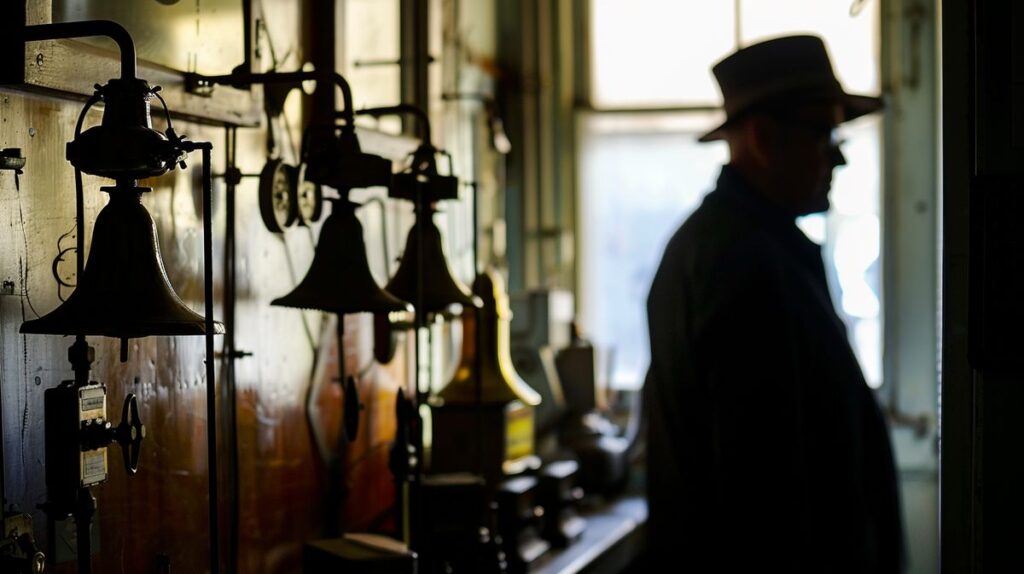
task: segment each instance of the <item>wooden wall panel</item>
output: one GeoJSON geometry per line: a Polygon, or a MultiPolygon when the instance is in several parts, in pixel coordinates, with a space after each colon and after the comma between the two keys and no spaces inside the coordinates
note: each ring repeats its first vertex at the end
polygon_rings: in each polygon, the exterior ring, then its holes
{"type": "MultiPolygon", "coordinates": [[[[318,229],[293,228],[281,237],[267,232],[259,219],[255,181],[246,179],[237,191],[238,257],[237,347],[254,354],[236,362],[240,489],[240,573],[299,572],[302,540],[322,537],[329,477],[310,433],[305,398],[315,376],[327,380],[317,401],[324,414],[321,421],[328,437],[337,437],[343,400],[340,387],[329,381],[339,376],[333,327],[322,314],[269,306],[271,300],[289,291],[303,275],[311,259],[318,229]],[[317,370],[317,357],[324,358],[324,368],[317,370]]],[[[73,171],[64,159],[64,145],[71,137],[81,103],[8,89],[0,92],[0,147],[21,147],[29,160],[18,192],[11,172],[0,172],[0,281],[13,281],[14,294],[0,296],[0,366],[7,503],[35,515],[39,542],[46,544],[46,516],[35,507],[46,500],[43,436],[43,391],[72,376],[65,355],[70,341],[62,337],[18,334],[19,324],[58,306],[57,286],[50,272],[59,237],[72,227],[74,219],[73,171]]],[[[94,572],[156,572],[157,554],[168,555],[173,572],[204,573],[208,564],[206,409],[203,338],[150,338],[131,341],[129,362],[118,363],[116,341],[92,337],[97,356],[93,378],[108,385],[110,413],[118,417],[124,393],[136,393],[148,431],[138,475],[129,478],[121,467],[119,447],[110,449],[110,479],[96,489],[100,546],[94,560],[94,572]]],[[[403,348],[388,366],[372,363],[372,324],[366,316],[346,318],[345,370],[363,373],[358,385],[365,405],[358,440],[345,448],[341,478],[348,492],[335,511],[350,529],[387,528],[394,499],[386,452],[394,434],[394,394],[407,379],[409,354],[403,348]]],[[[202,226],[196,211],[199,157],[195,156],[187,169],[147,182],[155,189],[143,199],[157,224],[163,261],[175,290],[193,309],[202,312],[202,226]]],[[[298,46],[299,1],[265,3],[272,30],[282,45],[298,46]]],[[[214,197],[214,254],[217,315],[222,316],[222,286],[225,227],[223,186],[218,182],[214,197]]],[[[264,160],[264,130],[240,129],[238,164],[246,172],[258,171],[264,160]]],[[[181,122],[175,128],[193,139],[213,141],[215,172],[224,171],[224,129],[181,122]]],[[[105,201],[98,179],[87,177],[85,199],[88,230],[105,201]]],[[[384,261],[376,235],[367,233],[370,262],[384,261]]],[[[226,481],[221,485],[222,525],[229,521],[226,481]]],[[[51,568],[56,573],[74,572],[73,561],[51,568]]],[[[392,221],[391,235],[402,234],[405,228],[392,221]]],[[[89,123],[99,122],[100,111],[91,112],[89,123]]],[[[72,257],[60,269],[74,269],[72,257]]]]}

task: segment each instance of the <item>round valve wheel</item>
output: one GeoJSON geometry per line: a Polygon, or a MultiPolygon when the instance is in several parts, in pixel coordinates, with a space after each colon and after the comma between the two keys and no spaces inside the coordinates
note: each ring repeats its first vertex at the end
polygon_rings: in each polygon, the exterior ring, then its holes
{"type": "Polygon", "coordinates": [[[323,193],[321,185],[307,180],[305,176],[306,172],[306,164],[302,163],[298,168],[293,168],[295,172],[295,186],[298,198],[298,218],[300,225],[308,226],[320,219],[323,212],[323,193]]]}
{"type": "Polygon", "coordinates": [[[137,397],[130,392],[126,397],[123,405],[121,422],[116,431],[116,440],[120,444],[126,469],[128,473],[133,475],[137,473],[140,459],[142,442],[146,435],[146,428],[140,419],[137,397]]]}
{"type": "Polygon", "coordinates": [[[298,194],[295,184],[295,178],[291,176],[290,170],[295,168],[286,164],[280,159],[270,159],[261,171],[259,185],[259,203],[261,218],[269,231],[282,234],[286,228],[294,223],[298,217],[298,194]]]}

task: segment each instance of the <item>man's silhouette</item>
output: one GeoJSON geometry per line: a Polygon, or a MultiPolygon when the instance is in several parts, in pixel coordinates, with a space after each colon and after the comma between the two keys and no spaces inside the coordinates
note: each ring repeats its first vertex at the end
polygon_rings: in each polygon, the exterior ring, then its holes
{"type": "Polygon", "coordinates": [[[730,163],[723,167],[715,189],[669,241],[648,298],[651,362],[646,387],[649,422],[648,453],[649,534],[653,553],[674,563],[673,572],[828,572],[885,573],[902,571],[902,532],[896,476],[885,420],[864,378],[828,292],[820,250],[795,225],[795,217],[827,210],[833,168],[846,163],[833,136],[837,124],[882,108],[880,99],[846,94],[835,77],[823,42],[814,36],[793,36],[751,45],[723,59],[713,69],[723,95],[727,121],[700,140],[725,139],[730,147],[730,163]]]}

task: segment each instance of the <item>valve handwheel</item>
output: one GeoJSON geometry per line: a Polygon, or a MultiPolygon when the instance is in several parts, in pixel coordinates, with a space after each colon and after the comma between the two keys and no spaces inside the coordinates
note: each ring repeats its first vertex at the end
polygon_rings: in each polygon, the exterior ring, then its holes
{"type": "Polygon", "coordinates": [[[133,475],[137,473],[140,459],[142,442],[146,435],[146,428],[140,419],[137,397],[130,392],[126,397],[123,405],[121,422],[116,431],[116,440],[121,446],[125,467],[128,473],[133,475]]]}

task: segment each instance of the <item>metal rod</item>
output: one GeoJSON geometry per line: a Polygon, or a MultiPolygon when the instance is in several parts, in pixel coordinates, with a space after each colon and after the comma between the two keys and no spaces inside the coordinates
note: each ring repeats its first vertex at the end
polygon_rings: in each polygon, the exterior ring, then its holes
{"type": "MultiPolygon", "coordinates": [[[[485,430],[484,417],[482,405],[482,352],[483,336],[481,327],[483,310],[474,306],[471,310],[475,319],[474,328],[475,348],[474,352],[473,365],[475,375],[474,388],[474,397],[476,413],[477,439],[476,437],[478,473],[482,476],[486,476],[484,455],[482,442],[485,430]]],[[[472,220],[473,226],[473,267],[474,275],[478,274],[479,256],[479,190],[478,185],[475,181],[470,183],[472,194],[473,216],[472,220]]]]}
{"type": "MultiPolygon", "coordinates": [[[[342,485],[342,467],[344,463],[340,447],[345,444],[344,427],[338,440],[337,446],[331,454],[331,458],[325,461],[328,467],[328,488],[325,507],[324,537],[335,538],[341,534],[342,527],[340,516],[342,501],[344,497],[342,485]]],[[[340,384],[346,384],[346,374],[344,352],[344,335],[345,331],[344,314],[337,314],[336,335],[340,384]]]]}
{"type": "Polygon", "coordinates": [[[65,39],[96,36],[104,36],[113,40],[117,43],[120,53],[122,79],[135,79],[137,71],[136,60],[136,52],[133,39],[126,29],[116,22],[104,20],[91,20],[78,22],[56,23],[27,26],[23,29],[22,35],[25,41],[35,41],[57,39],[65,39]]]}
{"type": "Polygon", "coordinates": [[[252,0],[242,0],[243,26],[243,45],[244,53],[243,62],[234,70],[246,73],[250,73],[252,69],[253,36],[252,29],[252,0]]]}
{"type": "Polygon", "coordinates": [[[291,84],[298,85],[305,81],[326,81],[332,83],[342,90],[344,109],[337,113],[350,123],[354,118],[354,112],[351,88],[346,79],[338,73],[319,71],[294,71],[292,72],[278,72],[231,74],[216,76],[191,75],[194,80],[211,84],[224,85],[239,87],[255,84],[291,84]]]}
{"type": "Polygon", "coordinates": [[[402,103],[393,106],[379,107],[362,109],[355,112],[358,115],[369,115],[374,117],[378,117],[386,115],[411,115],[415,117],[419,120],[421,129],[423,134],[422,139],[427,146],[433,148],[431,133],[430,121],[426,112],[421,108],[412,104],[406,103],[402,103]]]}
{"type": "MultiPolygon", "coordinates": [[[[237,295],[236,262],[236,184],[234,180],[226,180],[225,208],[224,285],[223,307],[225,332],[224,341],[225,370],[224,392],[225,396],[227,439],[230,451],[229,482],[231,487],[228,493],[230,524],[227,557],[227,572],[236,572],[240,546],[240,503],[239,450],[237,426],[237,386],[235,362],[238,357],[235,336],[235,324],[237,295]]],[[[225,163],[227,171],[236,167],[237,127],[227,126],[225,130],[225,163]]]]}
{"type": "Polygon", "coordinates": [[[215,330],[214,317],[213,273],[212,262],[213,256],[212,239],[212,182],[211,159],[212,145],[208,142],[194,142],[195,147],[202,150],[203,170],[203,219],[204,255],[204,293],[205,321],[207,409],[209,520],[209,541],[211,574],[217,574],[220,570],[218,480],[217,447],[217,408],[214,337],[215,330]]]}
{"type": "Polygon", "coordinates": [[[76,539],[77,569],[79,574],[91,574],[91,526],[96,507],[96,501],[88,488],[78,488],[74,517],[76,525],[76,539]]]}
{"type": "MultiPolygon", "coordinates": [[[[422,189],[418,187],[415,200],[415,211],[417,239],[416,268],[416,300],[415,304],[416,334],[415,374],[414,379],[415,390],[412,402],[411,422],[415,429],[411,437],[417,462],[410,472],[408,521],[409,525],[409,547],[413,550],[420,550],[422,528],[422,513],[420,508],[422,489],[421,490],[422,466],[424,462],[423,422],[420,412],[420,330],[426,323],[426,312],[424,308],[424,292],[423,229],[433,212],[424,209],[422,189]]],[[[429,133],[429,121],[425,121],[423,124],[429,133]]],[[[432,350],[428,347],[428,353],[432,350]]]]}

